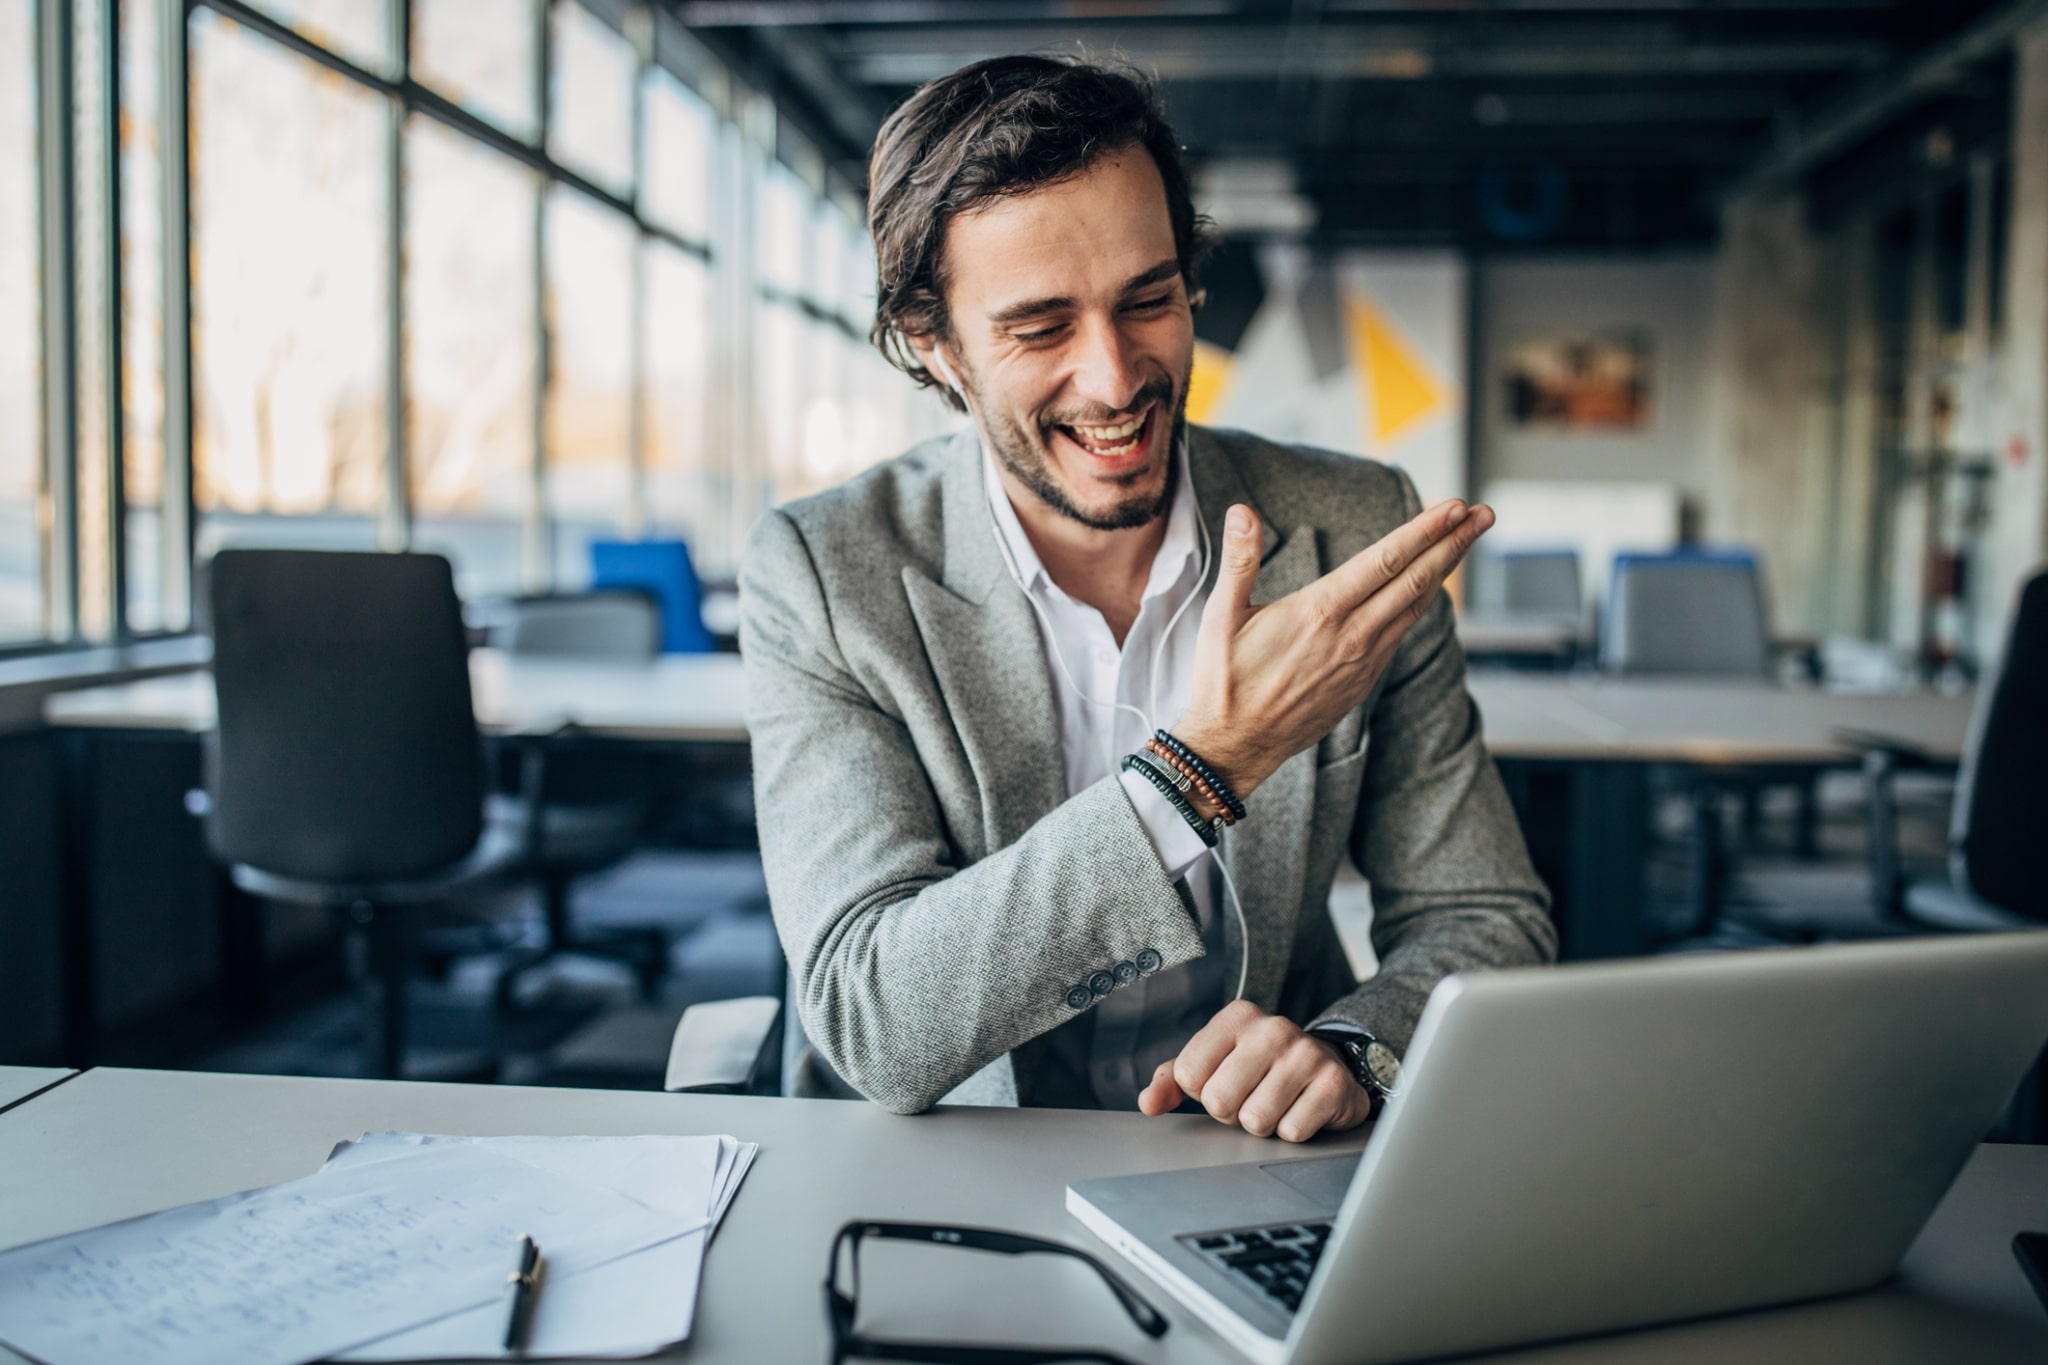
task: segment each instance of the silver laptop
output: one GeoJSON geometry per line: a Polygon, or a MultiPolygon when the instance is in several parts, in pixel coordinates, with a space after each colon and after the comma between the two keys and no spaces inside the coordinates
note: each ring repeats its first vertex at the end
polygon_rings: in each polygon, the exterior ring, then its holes
{"type": "Polygon", "coordinates": [[[1080,1181],[1068,1189],[1068,1210],[1255,1361],[1302,1365],[1402,1361],[1607,1331],[1864,1289],[1888,1277],[2048,1038],[2048,932],[1958,937],[1513,971],[1449,978],[1432,995],[1406,1057],[1400,1086],[1362,1153],[1080,1181]]]}

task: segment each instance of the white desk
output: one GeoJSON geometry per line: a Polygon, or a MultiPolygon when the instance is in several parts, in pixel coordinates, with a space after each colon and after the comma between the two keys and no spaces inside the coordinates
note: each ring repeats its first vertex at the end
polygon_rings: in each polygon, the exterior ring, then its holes
{"type": "Polygon", "coordinates": [[[0,1110],[4,1110],[75,1073],[67,1067],[0,1066],[0,1110]]]}
{"type": "Polygon", "coordinates": [[[1868,732],[1914,745],[1936,758],[1953,760],[1961,756],[1975,694],[1834,692],[1719,679],[1615,679],[1596,676],[1474,673],[1468,683],[1482,714],[1489,749],[1498,757],[1710,764],[1845,764],[1857,753],[1843,732],[1868,732]]]}
{"type": "MultiPolygon", "coordinates": [[[[868,1104],[147,1072],[96,1069],[39,1098],[0,1123],[0,1245],[12,1245],[312,1171],[338,1138],[389,1128],[484,1134],[730,1133],[762,1142],[762,1151],[709,1255],[690,1361],[774,1365],[827,1359],[821,1287],[831,1232],[856,1216],[972,1223],[1050,1236],[1113,1257],[1063,1211],[1064,1185],[1088,1176],[1338,1151],[1358,1145],[1360,1134],[1301,1150],[1246,1136],[1203,1117],[958,1109],[905,1120],[868,1104]]],[[[2048,1226],[2048,1148],[1983,1148],[1889,1286],[1870,1295],[1497,1357],[1522,1361],[1677,1365],[1838,1360],[1868,1365],[1970,1361],[1991,1365],[2048,1360],[2048,1327],[2006,1249],[2015,1230],[2048,1226]]],[[[1101,1345],[1141,1362],[1223,1362],[1237,1357],[1134,1269],[1131,1276],[1174,1322],[1159,1343],[1142,1338],[1085,1269],[1048,1260],[881,1246],[863,1254],[863,1328],[879,1335],[1101,1345]]]]}
{"type": "MultiPolygon", "coordinates": [[[[570,722],[586,733],[611,738],[679,742],[745,742],[745,693],[740,658],[732,654],[665,655],[648,664],[598,663],[509,656],[494,650],[476,650],[470,655],[474,705],[480,726],[497,732],[540,733],[570,722]]],[[[200,733],[212,728],[217,711],[211,674],[200,670],[113,686],[54,693],[44,701],[44,719],[49,725],[85,729],[176,730],[200,733]]]]}
{"type": "Polygon", "coordinates": [[[1576,620],[1560,616],[1524,613],[1503,614],[1482,612],[1458,615],[1455,631],[1467,656],[1562,660],[1573,654],[1579,645],[1581,632],[1576,620]]]}

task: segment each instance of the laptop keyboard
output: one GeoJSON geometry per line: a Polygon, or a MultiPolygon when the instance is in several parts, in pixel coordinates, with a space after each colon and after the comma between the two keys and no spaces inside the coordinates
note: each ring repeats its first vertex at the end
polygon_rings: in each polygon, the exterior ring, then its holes
{"type": "Polygon", "coordinates": [[[1329,1238],[1331,1223],[1311,1222],[1195,1236],[1181,1239],[1241,1281],[1280,1304],[1290,1313],[1298,1311],[1310,1277],[1329,1238]]]}

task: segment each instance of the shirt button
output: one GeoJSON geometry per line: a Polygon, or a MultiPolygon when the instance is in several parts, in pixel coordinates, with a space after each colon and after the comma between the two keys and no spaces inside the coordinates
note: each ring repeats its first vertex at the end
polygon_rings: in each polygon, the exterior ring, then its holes
{"type": "Polygon", "coordinates": [[[1070,1008],[1077,1010],[1085,1008],[1093,998],[1093,994],[1087,986],[1076,985],[1067,992],[1065,999],[1070,1008]]]}
{"type": "Polygon", "coordinates": [[[1113,970],[1115,978],[1119,984],[1127,985],[1136,980],[1140,974],[1138,968],[1133,962],[1125,961],[1117,964],[1113,970]]]}
{"type": "Polygon", "coordinates": [[[1150,975],[1159,970],[1163,964],[1163,960],[1160,954],[1155,950],[1148,948],[1140,953],[1135,960],[1136,971],[1141,975],[1150,975]]]}
{"type": "Polygon", "coordinates": [[[1088,988],[1095,996],[1106,996],[1113,990],[1116,984],[1116,978],[1108,971],[1098,971],[1090,976],[1087,983],[1088,988]]]}

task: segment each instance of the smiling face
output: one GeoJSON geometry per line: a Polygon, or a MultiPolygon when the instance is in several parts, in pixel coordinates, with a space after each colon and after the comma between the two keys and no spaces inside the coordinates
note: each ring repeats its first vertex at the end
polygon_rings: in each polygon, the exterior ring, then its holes
{"type": "Polygon", "coordinates": [[[1172,453],[1181,433],[1193,351],[1192,318],[1160,173],[1142,146],[1107,153],[1072,179],[995,200],[954,218],[946,228],[948,340],[916,343],[928,367],[937,346],[965,389],[971,409],[999,465],[1052,510],[1097,530],[1142,526],[1162,514],[1172,491],[1172,453]]]}

